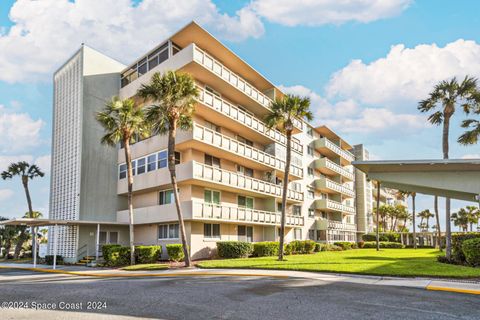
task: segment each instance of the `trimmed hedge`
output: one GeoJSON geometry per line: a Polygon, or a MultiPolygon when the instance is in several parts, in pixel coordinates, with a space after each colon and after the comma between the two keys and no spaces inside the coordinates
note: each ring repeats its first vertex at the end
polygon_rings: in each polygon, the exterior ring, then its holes
{"type": "Polygon", "coordinates": [[[466,262],[470,265],[475,267],[476,266],[480,266],[480,238],[472,238],[474,239],[469,239],[464,241],[462,245],[462,251],[466,259],[466,262]]]}
{"type": "Polygon", "coordinates": [[[322,251],[321,248],[322,250],[322,245],[320,243],[316,243],[315,246],[314,252],[318,252],[322,251]]]}
{"type": "Polygon", "coordinates": [[[314,252],[316,246],[316,242],[312,240],[294,240],[287,244],[285,252],[287,253],[285,254],[310,254],[314,252]]]}
{"type": "Polygon", "coordinates": [[[273,256],[278,255],[279,246],[279,242],[267,241],[265,242],[261,242],[253,243],[253,255],[257,257],[269,256],[273,256]]]}
{"type": "Polygon", "coordinates": [[[360,241],[357,243],[357,247],[361,249],[361,248],[365,248],[364,247],[365,242],[364,241],[360,241]]]}
{"type": "MultiPolygon", "coordinates": [[[[45,258],[45,263],[48,265],[53,265],[54,255],[46,255],[45,258]]],[[[63,258],[63,256],[59,255],[57,255],[56,262],[57,265],[62,265],[64,263],[63,258]]]]}
{"type": "Polygon", "coordinates": [[[249,242],[241,241],[217,241],[217,247],[218,257],[227,259],[231,258],[246,258],[253,253],[253,244],[249,242]]]}
{"type": "MultiPolygon", "coordinates": [[[[381,241],[383,242],[379,242],[379,247],[382,248],[387,248],[400,249],[405,248],[405,245],[395,242],[389,242],[381,241]]],[[[363,248],[376,248],[376,242],[372,241],[368,241],[364,242],[363,248]]]]}
{"type": "Polygon", "coordinates": [[[153,263],[154,263],[159,260],[162,252],[162,247],[160,246],[155,246],[151,245],[153,246],[136,246],[135,249],[136,263],[142,264],[153,263]]]}
{"type": "Polygon", "coordinates": [[[457,263],[462,264],[466,262],[466,258],[464,253],[462,249],[463,242],[467,240],[472,239],[480,238],[480,232],[470,232],[468,233],[456,233],[452,234],[452,259],[457,263]]]}
{"type": "Polygon", "coordinates": [[[167,244],[166,247],[169,258],[169,260],[177,262],[183,261],[185,257],[183,250],[183,245],[181,244],[167,244]]]}
{"type": "MultiPolygon", "coordinates": [[[[384,242],[401,242],[401,237],[399,233],[392,232],[388,232],[388,233],[379,234],[379,241],[384,242]]],[[[374,233],[368,233],[370,234],[366,234],[362,235],[362,240],[366,242],[376,241],[376,234],[374,233]]]]}
{"type": "Polygon", "coordinates": [[[343,241],[345,242],[334,242],[334,245],[341,247],[344,250],[357,249],[358,247],[356,243],[351,242],[347,242],[343,241]]]}
{"type": "Polygon", "coordinates": [[[108,250],[108,255],[104,255],[105,264],[109,266],[122,266],[129,265],[130,263],[130,248],[128,247],[118,246],[114,246],[108,250]]]}

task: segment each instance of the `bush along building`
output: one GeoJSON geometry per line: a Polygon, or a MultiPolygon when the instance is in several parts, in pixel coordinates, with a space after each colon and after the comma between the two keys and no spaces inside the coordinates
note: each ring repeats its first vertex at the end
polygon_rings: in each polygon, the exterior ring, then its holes
{"type": "MultiPolygon", "coordinates": [[[[50,219],[71,220],[73,224],[58,227],[59,244],[58,253],[68,261],[95,254],[99,245],[111,243],[128,244],[128,222],[126,165],[123,147],[110,148],[100,145],[103,130],[95,120],[95,115],[111,97],[134,98],[142,84],[147,84],[154,73],[175,70],[188,73],[194,78],[199,91],[192,130],[177,132],[175,156],[180,200],[185,222],[187,237],[193,260],[212,256],[219,240],[276,241],[279,235],[283,172],[285,168],[286,136],[274,129],[269,130],[263,121],[273,100],[285,95],[277,87],[193,21],[127,67],[88,47],[84,46],[56,72],[54,79],[54,119],[50,219]]],[[[355,201],[355,173],[351,164],[355,157],[349,144],[326,126],[316,127],[298,120],[295,124],[287,201],[286,240],[309,239],[321,242],[356,241],[358,232],[365,233],[368,229],[366,218],[357,219],[355,201]]],[[[167,164],[167,136],[156,135],[131,145],[134,179],[133,194],[135,245],[161,245],[164,258],[166,244],[179,243],[179,229],[167,164]]]]}

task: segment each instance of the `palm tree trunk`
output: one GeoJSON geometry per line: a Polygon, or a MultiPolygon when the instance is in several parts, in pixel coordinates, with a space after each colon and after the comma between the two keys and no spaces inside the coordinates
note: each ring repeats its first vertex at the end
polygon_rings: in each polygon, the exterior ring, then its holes
{"type": "Polygon", "coordinates": [[[11,240],[7,240],[5,244],[5,250],[3,258],[6,260],[8,259],[8,257],[11,247],[11,240]]]}
{"type": "Polygon", "coordinates": [[[286,215],[286,207],[288,187],[288,183],[290,167],[291,159],[291,138],[292,134],[291,130],[287,130],[286,133],[287,142],[286,149],[286,162],[284,174],[283,187],[282,200],[281,223],[280,230],[279,249],[279,253],[278,260],[283,262],[284,258],[285,227],[286,215]]]}
{"type": "MultiPolygon", "coordinates": [[[[451,245],[451,235],[450,202],[450,198],[446,198],[446,258],[451,259],[452,248],[451,245]]],[[[444,114],[443,131],[442,142],[443,156],[444,160],[449,158],[449,125],[451,114],[444,114]]]]}
{"type": "Polygon", "coordinates": [[[416,234],[415,217],[416,213],[415,212],[415,199],[416,195],[414,194],[412,194],[412,208],[413,212],[412,216],[413,232],[412,237],[413,235],[413,246],[415,250],[417,248],[416,239],[416,234]]]}
{"type": "Polygon", "coordinates": [[[184,255],[185,266],[190,268],[191,264],[191,260],[188,247],[183,215],[180,204],[179,197],[176,175],[175,160],[175,148],[176,126],[176,118],[169,124],[168,141],[168,164],[171,180],[175,202],[177,212],[182,243],[184,255]]]}
{"type": "Polygon", "coordinates": [[[437,242],[436,245],[437,245],[439,250],[442,251],[441,238],[440,221],[438,207],[438,196],[435,196],[434,199],[434,207],[436,223],[437,238],[437,242]]]}
{"type": "MultiPolygon", "coordinates": [[[[29,213],[29,217],[32,218],[33,218],[33,210],[31,198],[29,191],[28,184],[28,176],[24,175],[22,177],[22,182],[24,189],[27,201],[29,213]]],[[[34,228],[33,225],[30,229],[30,230],[32,237],[32,255],[34,251],[33,248],[34,242],[33,244],[34,236],[34,228]]]]}
{"type": "Polygon", "coordinates": [[[380,196],[380,188],[381,184],[380,181],[377,181],[377,199],[376,218],[376,224],[377,222],[376,229],[376,251],[379,251],[379,222],[380,196]]]}
{"type": "Polygon", "coordinates": [[[23,229],[18,237],[14,252],[13,258],[16,259],[18,259],[24,243],[27,237],[27,235],[23,229]]]}
{"type": "MultiPolygon", "coordinates": [[[[131,156],[130,143],[129,139],[123,140],[124,146],[125,157],[127,166],[128,192],[127,199],[128,203],[129,217],[129,236],[130,242],[129,240],[130,250],[130,264],[133,265],[135,264],[135,258],[134,235],[134,225],[132,193],[133,193],[133,177],[131,156]]],[[[96,248],[97,251],[99,248],[96,248]]]]}

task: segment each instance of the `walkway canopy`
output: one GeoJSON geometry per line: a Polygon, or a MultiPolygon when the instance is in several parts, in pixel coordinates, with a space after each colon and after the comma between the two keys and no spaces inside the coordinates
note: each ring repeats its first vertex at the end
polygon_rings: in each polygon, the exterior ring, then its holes
{"type": "Polygon", "coordinates": [[[355,167],[365,173],[368,179],[380,181],[383,186],[390,188],[456,199],[470,201],[479,201],[480,189],[480,159],[472,160],[400,160],[378,161],[357,161],[351,162],[355,167]]]}

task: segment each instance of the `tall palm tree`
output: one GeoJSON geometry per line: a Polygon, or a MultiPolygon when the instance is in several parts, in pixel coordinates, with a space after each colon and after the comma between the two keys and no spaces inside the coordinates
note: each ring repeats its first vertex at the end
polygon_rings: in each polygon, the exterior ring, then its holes
{"type": "MultiPolygon", "coordinates": [[[[429,122],[436,125],[443,125],[442,140],[443,159],[449,159],[449,131],[450,121],[456,110],[456,106],[460,105],[467,114],[478,108],[480,101],[480,94],[477,85],[477,79],[472,77],[466,76],[463,81],[459,83],[455,77],[450,80],[444,80],[437,84],[427,99],[420,101],[418,108],[421,112],[432,112],[428,118],[429,122]]],[[[446,198],[446,258],[451,259],[451,230],[450,207],[450,198],[446,198]]]]}
{"type": "Polygon", "coordinates": [[[418,213],[418,217],[422,219],[421,220],[419,226],[422,230],[422,231],[427,232],[429,228],[429,219],[435,216],[428,210],[430,209],[425,209],[418,213]]]}
{"type": "Polygon", "coordinates": [[[470,232],[474,231],[473,230],[473,224],[476,224],[478,221],[478,215],[479,209],[475,206],[466,206],[467,216],[468,221],[470,228],[470,232]]]}
{"type": "MultiPolygon", "coordinates": [[[[27,201],[29,217],[33,218],[34,215],[32,206],[32,202],[29,189],[29,180],[33,180],[35,178],[44,176],[44,174],[38,166],[34,164],[32,165],[25,161],[21,161],[16,163],[11,163],[7,169],[7,170],[2,172],[1,176],[3,180],[12,179],[17,176],[21,177],[21,179],[27,201]]],[[[26,239],[25,235],[23,230],[20,236],[15,249],[14,258],[17,258],[20,253],[23,243],[26,239]]],[[[33,227],[31,227],[31,233],[33,236],[33,227]]]]}
{"type": "Polygon", "coordinates": [[[178,188],[175,165],[175,141],[177,129],[184,130],[191,130],[193,125],[193,117],[195,109],[195,99],[199,94],[192,76],[188,74],[175,71],[168,71],[162,74],[157,72],[153,74],[150,83],[142,85],[137,94],[144,99],[153,103],[146,111],[146,119],[151,125],[154,134],[168,134],[168,164],[180,229],[186,267],[190,267],[191,261],[186,235],[184,222],[179,199],[178,188]]]}
{"type": "Polygon", "coordinates": [[[287,202],[286,204],[287,197],[288,183],[291,160],[291,141],[294,128],[294,120],[297,119],[312,121],[313,119],[313,114],[310,110],[310,99],[306,97],[302,97],[295,95],[287,94],[281,98],[277,99],[271,103],[270,107],[271,111],[265,118],[266,126],[271,129],[273,128],[277,128],[286,135],[286,162],[283,181],[282,206],[279,248],[279,254],[278,258],[280,261],[284,260],[284,240],[286,212],[287,202]]]}
{"type": "Polygon", "coordinates": [[[434,196],[434,204],[435,220],[436,224],[435,225],[435,230],[437,234],[437,238],[436,245],[440,251],[443,251],[441,241],[441,234],[440,221],[438,207],[438,196],[434,196]]]}
{"type": "Polygon", "coordinates": [[[97,113],[96,117],[97,121],[104,127],[105,134],[101,139],[101,143],[110,146],[115,146],[120,142],[123,144],[127,169],[128,200],[129,220],[129,239],[131,259],[131,265],[135,264],[134,229],[133,204],[132,200],[133,186],[133,179],[132,164],[130,144],[135,142],[137,137],[147,137],[149,133],[148,127],[145,121],[143,109],[135,104],[134,99],[128,99],[122,100],[117,97],[113,97],[105,106],[103,110],[97,113]]]}

